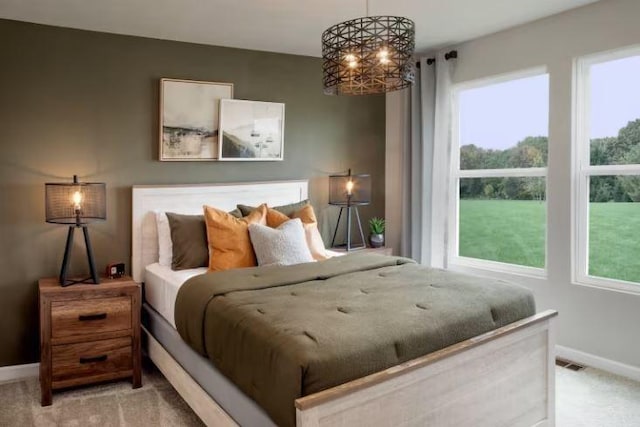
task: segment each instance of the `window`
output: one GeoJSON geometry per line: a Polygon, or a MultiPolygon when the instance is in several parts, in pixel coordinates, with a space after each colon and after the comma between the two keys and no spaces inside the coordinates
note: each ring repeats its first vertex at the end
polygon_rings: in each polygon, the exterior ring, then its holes
{"type": "Polygon", "coordinates": [[[574,212],[576,217],[575,262],[575,282],[636,292],[640,292],[640,82],[640,48],[633,50],[589,57],[578,61],[577,68],[578,95],[577,102],[577,128],[574,146],[576,160],[575,201],[574,212]]]}
{"type": "Polygon", "coordinates": [[[448,263],[511,272],[520,272],[542,275],[546,264],[546,178],[547,174],[549,82],[544,69],[479,83],[465,84],[454,88],[453,143],[450,200],[448,263]]]}

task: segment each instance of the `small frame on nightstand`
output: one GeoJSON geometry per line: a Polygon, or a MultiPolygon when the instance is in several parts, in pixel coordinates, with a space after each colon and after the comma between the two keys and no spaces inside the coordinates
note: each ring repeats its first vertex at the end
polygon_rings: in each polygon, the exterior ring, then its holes
{"type": "Polygon", "coordinates": [[[141,287],[130,277],[125,276],[115,279],[104,278],[99,285],[76,285],[72,287],[60,287],[57,278],[39,279],[40,343],[41,360],[40,367],[41,405],[47,406],[52,404],[52,390],[130,377],[134,388],[141,387],[141,352],[140,335],[141,287]]]}

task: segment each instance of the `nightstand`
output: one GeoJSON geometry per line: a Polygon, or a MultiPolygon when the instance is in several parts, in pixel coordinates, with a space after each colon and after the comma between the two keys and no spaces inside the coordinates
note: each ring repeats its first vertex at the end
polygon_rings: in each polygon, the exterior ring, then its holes
{"type": "MultiPolygon", "coordinates": [[[[369,247],[358,249],[353,249],[350,251],[348,253],[369,252],[382,254],[385,255],[392,255],[392,247],[384,247],[375,248],[369,247]]],[[[343,247],[339,247],[337,248],[329,248],[329,250],[340,253],[347,253],[346,249],[343,247]]]]}
{"type": "Polygon", "coordinates": [[[40,367],[41,405],[47,406],[52,404],[52,390],[123,378],[132,378],[133,389],[141,386],[141,355],[140,332],[141,287],[127,276],[116,279],[102,279],[100,284],[79,284],[61,288],[57,278],[39,279],[40,345],[41,358],[40,367]]]}

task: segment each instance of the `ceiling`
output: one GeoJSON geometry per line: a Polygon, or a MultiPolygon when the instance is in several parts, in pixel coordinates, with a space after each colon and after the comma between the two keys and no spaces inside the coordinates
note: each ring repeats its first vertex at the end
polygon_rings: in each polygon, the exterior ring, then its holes
{"type": "MultiPolygon", "coordinates": [[[[313,56],[321,56],[320,36],[325,29],[341,21],[366,15],[366,0],[83,0],[0,0],[0,17],[9,19],[82,29],[163,39],[313,56]]],[[[369,0],[369,15],[398,15],[413,19],[416,24],[416,51],[422,52],[471,39],[597,1],[593,0],[369,0]]]]}

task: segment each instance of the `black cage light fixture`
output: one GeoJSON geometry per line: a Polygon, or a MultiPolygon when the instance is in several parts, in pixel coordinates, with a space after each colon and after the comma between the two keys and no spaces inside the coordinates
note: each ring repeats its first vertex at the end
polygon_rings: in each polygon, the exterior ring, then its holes
{"type": "Polygon", "coordinates": [[[100,283],[95,264],[92,249],[89,238],[87,223],[106,219],[106,183],[95,183],[79,182],[75,174],[71,183],[45,183],[45,220],[49,223],[69,225],[64,255],[59,278],[59,282],[61,286],[90,282],[96,284],[100,283]],[[75,228],[82,228],[84,237],[88,263],[90,271],[90,277],[78,280],[66,278],[70,260],[75,228]]]}
{"type": "Polygon", "coordinates": [[[349,20],[330,27],[322,35],[323,75],[324,94],[333,95],[363,95],[389,92],[405,88],[413,84],[415,77],[413,58],[415,46],[415,23],[406,17],[388,16],[369,16],[369,6],[366,0],[366,17],[349,20]]]}
{"type": "Polygon", "coordinates": [[[369,174],[352,174],[349,168],[347,175],[333,175],[329,176],[329,204],[340,207],[340,211],[333,236],[331,247],[338,248],[344,247],[348,251],[365,248],[366,244],[358,210],[358,206],[364,206],[370,204],[371,200],[371,178],[369,174]],[[346,244],[336,246],[335,242],[343,212],[346,208],[346,244]],[[356,247],[352,243],[352,209],[355,213],[356,224],[358,227],[360,242],[356,247]]]}

